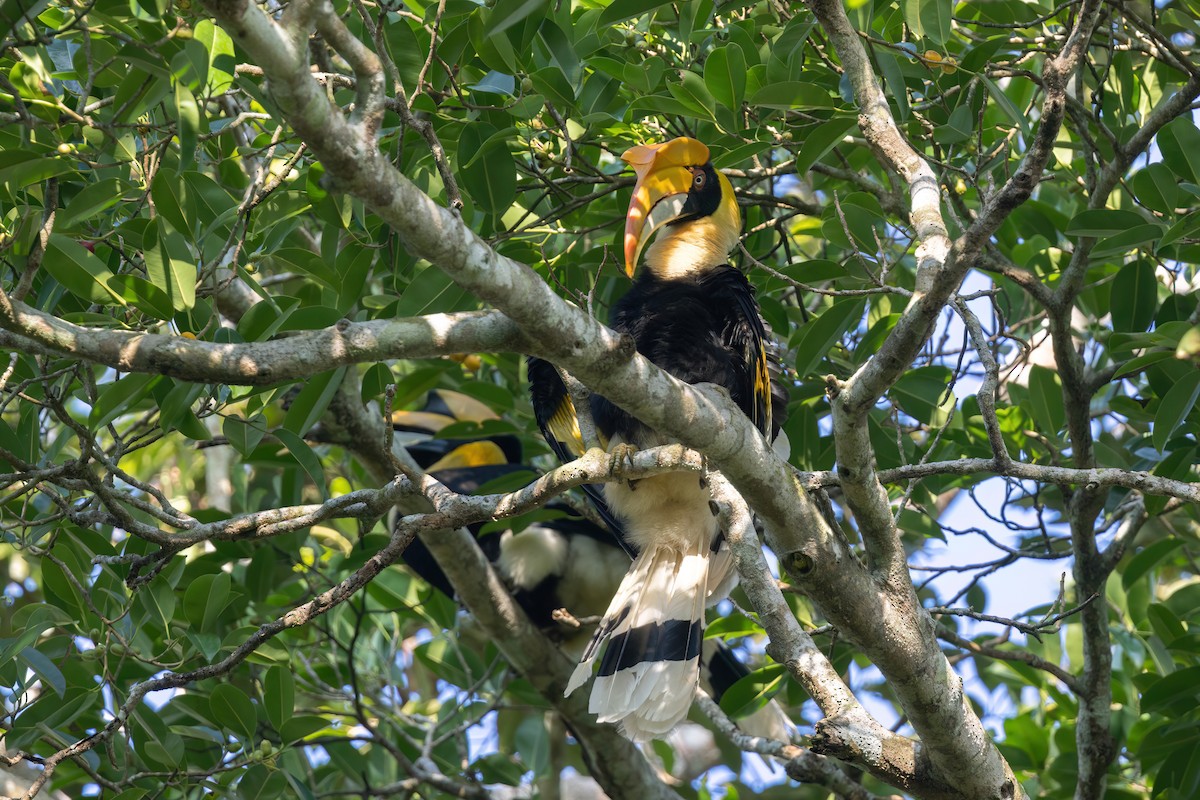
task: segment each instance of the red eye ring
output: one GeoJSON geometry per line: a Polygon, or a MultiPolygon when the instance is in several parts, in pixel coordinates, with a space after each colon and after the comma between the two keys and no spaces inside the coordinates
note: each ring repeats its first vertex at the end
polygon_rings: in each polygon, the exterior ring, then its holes
{"type": "Polygon", "coordinates": [[[706,182],[706,173],[701,170],[697,169],[693,171],[694,176],[693,179],[693,187],[697,189],[703,188],[706,182]]]}

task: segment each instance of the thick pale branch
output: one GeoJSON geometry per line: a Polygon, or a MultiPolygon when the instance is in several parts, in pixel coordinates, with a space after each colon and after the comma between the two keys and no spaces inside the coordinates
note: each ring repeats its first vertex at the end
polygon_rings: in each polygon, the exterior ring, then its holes
{"type": "Polygon", "coordinates": [[[1003,470],[1011,460],[996,414],[996,401],[999,390],[999,369],[979,320],[964,300],[959,297],[954,297],[954,306],[967,329],[973,346],[985,371],[985,377],[976,393],[976,397],[999,472],[1003,470]]]}
{"type": "Polygon", "coordinates": [[[939,314],[970,268],[978,262],[987,242],[1013,210],[1026,201],[1039,181],[1051,155],[1064,118],[1067,80],[1078,69],[1084,48],[1098,17],[1101,0],[1088,0],[1084,4],[1067,44],[1058,56],[1046,60],[1043,72],[1044,99],[1039,123],[1032,142],[1019,167],[1004,185],[989,198],[971,225],[952,245],[943,267],[937,272],[926,294],[915,297],[876,355],[851,378],[841,396],[848,414],[864,416],[878,399],[909,367],[933,331],[939,314]]]}
{"type": "Polygon", "coordinates": [[[343,365],[380,360],[431,357],[463,352],[528,350],[527,342],[514,323],[499,312],[469,312],[402,319],[361,322],[342,321],[332,327],[259,343],[218,344],[178,336],[80,327],[17,302],[10,303],[11,315],[0,317],[0,324],[11,333],[0,333],[0,348],[68,355],[125,372],[163,374],[180,380],[235,385],[268,385],[307,378],[343,365]]]}
{"type": "Polygon", "coordinates": [[[927,291],[932,278],[944,265],[950,243],[940,205],[940,194],[937,177],[926,160],[920,156],[905,139],[898,128],[892,115],[886,97],[875,76],[862,41],[850,22],[840,0],[808,0],[808,4],[831,40],[853,88],[859,112],[859,126],[868,142],[885,164],[901,176],[908,185],[911,205],[910,217],[917,237],[917,259],[918,263],[917,294],[927,291]]]}
{"type": "MultiPolygon", "coordinates": [[[[678,800],[678,796],[665,785],[635,746],[619,734],[614,726],[598,724],[587,710],[587,693],[577,692],[570,699],[563,696],[573,665],[527,618],[481,552],[475,537],[463,528],[449,530],[422,532],[420,536],[456,590],[459,599],[471,612],[479,626],[500,649],[508,660],[562,716],[582,748],[593,776],[600,782],[609,797],[619,800],[678,800]]],[[[390,480],[398,468],[418,474],[419,470],[401,447],[389,452],[382,450],[386,440],[384,420],[352,397],[341,397],[331,408],[338,417],[337,424],[353,435],[347,445],[381,484],[390,480]]],[[[416,495],[401,503],[402,510],[412,513],[427,512],[432,502],[416,495]]],[[[425,481],[424,486],[438,492],[437,488],[425,481]]],[[[650,461],[658,456],[647,450],[650,461]]],[[[561,468],[570,473],[572,465],[561,468]]]]}
{"type": "MultiPolygon", "coordinates": [[[[1038,131],[1020,167],[1005,185],[986,201],[985,207],[942,259],[928,259],[918,280],[918,290],[902,317],[873,358],[844,384],[832,382],[830,392],[839,470],[847,502],[859,524],[874,577],[881,580],[881,617],[895,616],[904,621],[892,631],[906,631],[903,649],[912,660],[912,667],[890,661],[891,652],[872,653],[868,642],[859,642],[888,678],[906,710],[923,709],[910,719],[927,747],[936,754],[935,765],[942,778],[969,796],[1023,795],[1007,764],[987,742],[987,735],[967,704],[958,679],[951,674],[934,636],[933,624],[917,600],[903,558],[886,493],[875,472],[873,452],[867,432],[867,415],[890,386],[907,370],[931,334],[944,307],[1003,220],[1031,194],[1048,162],[1064,115],[1066,81],[1077,70],[1098,17],[1100,0],[1087,0],[1060,55],[1046,60],[1044,71],[1045,96],[1038,131]],[[968,741],[978,744],[972,752],[963,747],[968,741]]],[[[903,163],[893,153],[900,155],[890,111],[866,60],[865,52],[839,1],[811,0],[810,5],[831,39],[855,89],[863,132],[869,141],[909,182],[915,205],[926,178],[917,164],[903,172],[903,163]]],[[[938,194],[935,181],[930,187],[935,208],[938,194]]]]}
{"type": "Polygon", "coordinates": [[[783,664],[815,701],[827,718],[818,724],[813,752],[834,756],[865,769],[886,782],[908,789],[923,798],[960,797],[932,776],[927,755],[919,743],[893,733],[878,723],[860,704],[812,638],[802,630],[783,597],[766,564],[749,509],[740,495],[719,473],[709,473],[711,492],[721,511],[721,522],[732,551],[742,586],[750,599],[769,638],[767,652],[778,662],[783,664]],[[855,731],[854,738],[861,746],[852,751],[839,748],[824,750],[826,743],[840,737],[826,737],[823,731],[836,728],[855,731]]]}
{"type": "Polygon", "coordinates": [[[356,104],[350,121],[360,129],[360,135],[368,146],[372,144],[382,121],[384,110],[384,93],[386,82],[382,64],[378,56],[353,35],[335,12],[328,0],[323,0],[317,8],[316,26],[321,35],[353,68],[356,80],[356,104]]]}
{"type": "MultiPolygon", "coordinates": [[[[915,464],[879,471],[878,476],[883,483],[898,484],[915,479],[937,476],[990,474],[1048,484],[1101,487],[1121,487],[1136,490],[1144,494],[1173,497],[1189,502],[1200,503],[1200,483],[1191,483],[1162,477],[1148,472],[1126,470],[1114,468],[1078,469],[1011,461],[1001,470],[997,470],[995,459],[973,458],[915,464]]],[[[806,474],[806,482],[816,486],[839,486],[842,482],[842,477],[833,472],[822,471],[806,474]]]]}
{"type": "Polygon", "coordinates": [[[910,603],[893,604],[878,588],[798,485],[794,475],[727,397],[681,383],[636,354],[632,346],[558,296],[533,270],[496,254],[448,210],[437,205],[398,172],[376,151],[365,151],[348,142],[346,126],[337,114],[305,115],[305,100],[322,95],[306,70],[279,75],[266,68],[276,37],[262,34],[260,26],[242,24],[245,17],[261,13],[245,0],[215,0],[209,7],[251,57],[263,65],[280,108],[323,163],[338,187],[355,194],[399,233],[411,252],[439,266],[461,286],[507,314],[535,344],[535,350],[655,429],[705,453],[759,513],[775,536],[784,562],[795,555],[814,567],[795,579],[839,629],[859,643],[897,690],[897,695],[921,735],[936,773],[953,779],[963,796],[981,797],[1016,791],[1010,774],[966,702],[961,685],[935,643],[931,620],[910,603]]]}
{"type": "Polygon", "coordinates": [[[825,786],[842,800],[884,800],[850,778],[834,760],[793,744],[751,736],[741,731],[712,698],[701,689],[696,696],[702,710],[718,730],[744,752],[752,752],[781,759],[789,777],[799,782],[825,786]]]}

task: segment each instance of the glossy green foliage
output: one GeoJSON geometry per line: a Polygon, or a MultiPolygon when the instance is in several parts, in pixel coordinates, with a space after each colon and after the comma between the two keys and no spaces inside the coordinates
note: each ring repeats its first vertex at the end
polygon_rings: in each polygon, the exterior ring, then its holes
{"type": "MultiPolygon", "coordinates": [[[[388,109],[377,142],[403,174],[442,204],[460,200],[462,219],[489,242],[601,317],[625,286],[619,240],[631,178],[617,157],[629,145],[687,133],[704,141],[738,188],[745,220],[744,251],[732,255],[754,283],[793,385],[786,427],[796,468],[815,472],[835,467],[828,383],[847,378],[879,352],[901,320],[916,284],[916,249],[906,187],[862,141],[852,89],[823,33],[801,4],[578,0],[335,4],[354,34],[382,50],[416,116],[435,130],[456,185],[448,188],[427,141],[388,109]]],[[[345,398],[417,408],[429,388],[458,389],[496,413],[485,430],[519,434],[530,457],[540,455],[516,353],[356,365],[269,387],[199,384],[164,374],[122,374],[71,358],[20,351],[0,360],[0,559],[8,601],[0,611],[0,715],[6,748],[44,756],[103,727],[140,682],[229,660],[260,628],[343,580],[386,543],[386,521],[335,519],[279,536],[209,543],[162,555],[149,534],[182,532],[175,509],[200,523],[332,498],[377,482],[345,450],[331,421],[345,398]]],[[[258,70],[194,0],[0,3],[0,281],[7,294],[70,323],[231,343],[262,342],[337,323],[480,309],[480,302],[406,247],[362,202],[343,194],[283,121],[258,70]]],[[[1095,465],[1195,482],[1200,432],[1200,315],[1195,294],[1200,253],[1200,129],[1181,112],[1103,198],[1095,181],[1185,77],[1166,49],[1141,44],[1154,35],[1190,56],[1198,32],[1193,0],[1146,4],[1153,34],[1114,7],[1075,89],[1043,183],[999,228],[964,289],[1000,364],[999,432],[1011,458],[1035,465],[1072,466],[1071,390],[1047,353],[1047,311],[1024,285],[1079,281],[1068,318],[1094,391],[1085,413],[1095,437],[1095,465]]],[[[236,666],[137,704],[122,734],[57,767],[49,787],[73,797],[103,785],[104,798],[246,798],[354,796],[408,779],[402,764],[422,757],[461,783],[533,785],[564,765],[586,770],[578,749],[542,722],[543,699],[461,623],[454,603],[397,566],[315,621],[259,644],[236,666]]],[[[1075,12],[1051,2],[848,2],[900,131],[937,173],[949,235],[955,238],[1017,167],[1040,122],[1040,66],[1075,12]]],[[[1195,505],[1148,495],[1149,520],[1108,583],[1115,741],[1109,798],[1194,798],[1200,785],[1200,628],[1195,505]]],[[[975,394],[983,371],[960,322],[948,310],[928,346],[869,414],[878,469],[994,456],[975,394]]],[[[1024,663],[978,655],[969,694],[980,709],[994,696],[1008,703],[986,712],[1004,754],[1033,797],[1066,797],[1076,776],[1075,695],[1049,675],[1024,663]]],[[[906,544],[913,554],[953,537],[943,506],[987,477],[946,470],[918,483],[890,482],[906,544]]],[[[756,645],[743,649],[755,670],[721,704],[736,719],[775,698],[808,734],[815,712],[800,687],[756,645]]],[[[1018,557],[1065,558],[1066,491],[1047,483],[1005,497],[1052,528],[1022,531],[1018,557]]],[[[1076,675],[1083,669],[1078,618],[1069,615],[1052,634],[1001,642],[961,629],[1001,651],[1025,650],[1076,675]]],[[[885,707],[895,702],[853,646],[835,636],[821,641],[836,666],[885,707]]],[[[726,797],[824,798],[824,788],[737,779],[726,797]]],[[[735,613],[711,626],[708,635],[760,643],[758,624],[735,613]]],[[[329,97],[345,109],[355,94],[318,41],[329,97]]],[[[982,588],[952,599],[923,586],[922,599],[984,609],[982,588]]],[[[804,624],[823,622],[806,599],[788,598],[804,624]]],[[[1051,609],[988,608],[1006,617],[1050,615],[1051,609]]],[[[708,784],[682,782],[683,797],[710,797],[708,784]]],[[[1111,514],[1133,495],[1119,488],[1105,502],[1111,514]]],[[[723,760],[737,771],[739,752],[724,744],[723,760]]],[[[420,797],[450,796],[423,784],[420,797]]]]}

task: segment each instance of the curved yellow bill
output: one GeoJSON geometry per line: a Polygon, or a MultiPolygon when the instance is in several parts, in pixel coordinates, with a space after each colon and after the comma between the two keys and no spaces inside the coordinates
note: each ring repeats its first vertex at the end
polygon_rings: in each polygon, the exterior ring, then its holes
{"type": "Polygon", "coordinates": [[[705,145],[688,137],[680,137],[666,143],[657,145],[640,145],[630,148],[621,156],[636,172],[637,178],[627,214],[624,242],[626,275],[633,276],[641,251],[655,230],[679,216],[692,184],[693,174],[689,168],[703,165],[709,161],[709,151],[705,145]]]}

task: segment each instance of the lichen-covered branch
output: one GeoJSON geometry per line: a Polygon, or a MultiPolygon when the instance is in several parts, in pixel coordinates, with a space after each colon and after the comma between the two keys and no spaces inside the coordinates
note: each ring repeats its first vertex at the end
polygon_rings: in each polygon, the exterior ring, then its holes
{"type": "Polygon", "coordinates": [[[401,319],[354,322],[345,319],[332,327],[258,343],[223,344],[170,335],[82,327],[13,301],[6,306],[13,313],[0,317],[0,348],[76,357],[124,372],[161,373],[186,381],[259,386],[308,378],[344,365],[378,360],[435,357],[452,353],[525,350],[529,347],[516,325],[499,312],[467,312],[401,319]]]}

